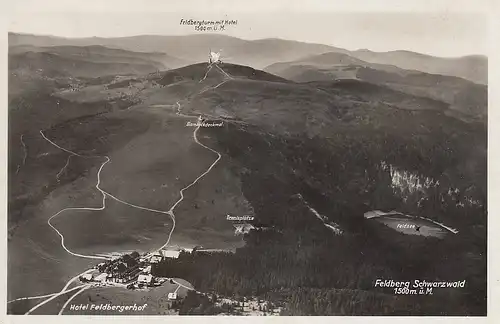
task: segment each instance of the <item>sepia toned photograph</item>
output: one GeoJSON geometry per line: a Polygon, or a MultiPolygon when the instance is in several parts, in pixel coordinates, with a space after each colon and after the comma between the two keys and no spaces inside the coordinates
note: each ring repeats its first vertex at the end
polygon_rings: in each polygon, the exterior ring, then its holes
{"type": "Polygon", "coordinates": [[[487,198],[488,86],[488,15],[470,12],[325,12],[320,10],[271,12],[245,11],[158,10],[140,11],[59,11],[49,6],[43,11],[25,9],[11,18],[8,29],[8,178],[6,310],[8,315],[59,315],[362,316],[486,316],[488,312],[487,248],[488,228],[487,198]]]}

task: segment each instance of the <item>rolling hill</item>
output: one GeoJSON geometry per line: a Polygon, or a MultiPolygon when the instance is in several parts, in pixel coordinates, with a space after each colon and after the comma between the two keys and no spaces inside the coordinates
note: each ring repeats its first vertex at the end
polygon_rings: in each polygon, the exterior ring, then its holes
{"type": "Polygon", "coordinates": [[[176,82],[187,81],[192,81],[204,79],[208,79],[208,81],[212,81],[216,80],[221,81],[228,76],[224,73],[226,73],[235,78],[241,79],[265,81],[287,83],[291,82],[290,81],[268,73],[263,71],[254,69],[250,67],[232,64],[220,64],[223,69],[215,67],[207,71],[208,63],[199,63],[177,69],[166,71],[161,79],[157,83],[164,85],[169,85],[176,82]]]}
{"type": "MultiPolygon", "coordinates": [[[[183,113],[223,121],[225,127],[200,129],[200,136],[208,146],[218,151],[238,172],[242,185],[242,193],[252,206],[258,223],[280,230],[276,232],[252,232],[245,238],[247,245],[234,255],[193,256],[179,264],[168,264],[163,275],[172,276],[180,272],[202,290],[245,295],[264,293],[282,297],[286,289],[303,296],[305,287],[321,287],[317,297],[334,288],[352,289],[351,293],[372,292],[373,277],[403,276],[433,278],[446,278],[452,255],[458,256],[452,262],[471,282],[470,290],[459,296],[450,292],[451,304],[461,300],[468,305],[465,312],[476,313],[485,302],[464,301],[483,289],[481,268],[483,263],[475,263],[464,251],[476,250],[470,254],[479,257],[479,252],[469,243],[482,241],[485,237],[471,233],[485,225],[485,218],[481,208],[469,206],[461,211],[447,194],[447,186],[457,186],[481,196],[485,189],[485,126],[478,123],[466,123],[445,114],[446,104],[357,80],[303,83],[270,81],[266,73],[256,79],[251,69],[226,63],[219,65],[230,77],[218,70],[210,71],[203,81],[203,65],[198,64],[171,71],[179,78],[174,82],[170,79],[157,93],[165,93],[165,103],[179,102],[183,113]],[[439,243],[430,239],[411,238],[386,231],[384,227],[375,228],[360,219],[361,215],[375,206],[388,206],[393,209],[412,209],[413,213],[430,217],[460,228],[467,234],[439,243]],[[399,196],[396,181],[380,167],[381,160],[410,173],[409,178],[440,180],[438,188],[429,188],[426,194],[408,189],[409,197],[399,196]],[[335,236],[322,224],[311,220],[317,217],[297,198],[297,192],[319,213],[345,230],[345,236],[335,236]],[[419,199],[427,195],[427,199],[419,206],[419,199]],[[238,277],[238,284],[230,284],[234,277],[238,277]],[[211,89],[201,92],[209,84],[211,89]]],[[[433,314],[452,312],[450,304],[433,308],[437,300],[444,297],[441,293],[434,302],[412,301],[433,314]]],[[[288,307],[308,314],[313,312],[294,299],[288,307]]],[[[415,309],[409,310],[391,306],[390,314],[419,313],[415,309]]],[[[136,108],[147,112],[150,102],[146,102],[136,108]]],[[[325,314],[338,314],[338,308],[333,308],[325,314]]],[[[339,304],[352,299],[339,297],[339,304]]],[[[384,307],[377,308],[376,312],[383,312],[384,307]]]]}
{"type": "Polygon", "coordinates": [[[254,41],[249,41],[223,35],[209,35],[165,36],[148,35],[116,38],[103,38],[95,37],[91,38],[71,39],[56,37],[15,34],[11,33],[9,37],[9,45],[61,46],[66,45],[82,46],[97,45],[125,49],[131,51],[139,51],[162,52],[192,63],[206,60],[209,49],[222,50],[223,59],[236,63],[244,63],[258,68],[263,67],[278,61],[291,60],[304,56],[335,50],[338,48],[319,44],[312,44],[274,39],[266,39],[254,41]]]}
{"type": "Polygon", "coordinates": [[[421,97],[426,97],[447,103],[454,112],[478,119],[485,120],[487,113],[487,87],[461,78],[443,75],[425,73],[414,70],[405,70],[392,65],[365,62],[349,55],[332,52],[300,59],[292,62],[276,63],[267,67],[266,71],[297,82],[330,81],[341,79],[349,79],[362,80],[370,83],[387,86],[395,90],[421,97]]]}
{"type": "MultiPolygon", "coordinates": [[[[118,39],[24,39],[12,36],[16,44],[9,63],[10,73],[24,73],[27,84],[39,80],[70,82],[74,78],[106,76],[81,82],[77,91],[47,83],[43,91],[24,92],[9,102],[9,257],[9,292],[16,297],[32,292],[54,291],[65,277],[71,277],[72,256],[67,256],[53,232],[41,231],[50,215],[67,206],[99,206],[100,197],[95,185],[97,171],[102,170],[101,188],[135,205],[167,211],[179,198],[179,189],[186,188],[210,167],[208,174],[183,193],[184,199],[177,209],[173,244],[229,249],[240,244],[226,215],[250,215],[271,231],[252,231],[244,237],[245,245],[231,253],[194,254],[185,262],[166,269],[179,271],[200,290],[240,296],[274,296],[285,301],[289,314],[311,314],[308,300],[321,300],[321,314],[387,314],[484,314],[486,306],[483,294],[486,226],[486,126],[481,123],[468,123],[447,115],[450,103],[409,93],[420,85],[425,91],[440,82],[463,82],[394,67],[365,62],[344,53],[324,54],[330,47],[278,40],[247,41],[209,35],[172,38],[145,36],[118,39]],[[210,67],[205,62],[150,74],[156,63],[142,66],[142,60],[154,60],[157,54],[126,54],[123,50],[166,51],[169,55],[205,61],[206,47],[214,44],[224,46],[227,56],[260,64],[297,60],[299,55],[308,57],[305,61],[317,75],[328,74],[332,63],[355,69],[357,80],[290,80],[253,67],[224,62],[210,67]],[[393,209],[438,220],[460,230],[461,235],[440,241],[389,232],[365,222],[363,212],[376,209],[393,209]],[[384,291],[374,291],[373,278],[466,278],[469,284],[465,289],[436,293],[432,298],[416,300],[384,291]],[[40,130],[60,146],[98,158],[79,158],[55,147],[40,137],[40,130]],[[223,122],[221,127],[189,127],[186,122],[200,117],[207,121],[223,122]],[[311,210],[321,214],[320,218],[339,225],[344,234],[335,236],[311,210]],[[37,47],[56,46],[49,51],[19,47],[24,40],[35,42],[37,47]],[[417,183],[440,183],[416,191],[417,183]],[[101,170],[105,155],[112,162],[101,170]],[[122,79],[128,68],[133,75],[122,79]],[[355,307],[362,301],[366,311],[355,307]],[[448,193],[457,189],[457,197],[448,193]],[[109,50],[100,46],[121,48],[109,50]]],[[[83,253],[108,252],[128,248],[147,250],[163,242],[173,223],[166,217],[109,200],[105,210],[74,212],[71,217],[60,217],[57,224],[67,236],[67,246],[83,253]]]]}
{"type": "Polygon", "coordinates": [[[100,45],[80,46],[50,46],[38,47],[30,45],[9,46],[9,54],[20,54],[28,52],[43,52],[80,60],[86,60],[97,63],[120,63],[143,64],[154,64],[158,69],[175,68],[186,64],[183,60],[170,56],[164,53],[156,52],[136,52],[119,49],[105,47],[100,45]]]}
{"type": "Polygon", "coordinates": [[[436,57],[408,51],[396,51],[379,53],[366,50],[351,51],[329,45],[315,44],[273,38],[257,40],[245,40],[224,35],[212,34],[173,36],[145,35],[115,38],[102,38],[96,37],[72,39],[59,37],[9,33],[9,46],[24,45],[31,45],[40,47],[69,45],[80,46],[99,45],[135,51],[162,52],[184,60],[186,64],[205,61],[210,48],[222,51],[223,60],[234,63],[252,66],[261,69],[274,63],[293,61],[305,57],[331,52],[341,53],[368,62],[376,64],[393,65],[404,69],[415,70],[428,73],[448,75],[464,78],[471,81],[483,84],[487,84],[487,58],[483,56],[470,56],[455,58],[448,58],[436,57]]]}
{"type": "Polygon", "coordinates": [[[331,80],[337,78],[356,78],[357,70],[361,67],[375,69],[397,74],[404,75],[417,72],[405,70],[393,65],[370,63],[356,58],[346,53],[329,52],[323,54],[304,57],[290,62],[280,62],[267,66],[264,70],[274,74],[281,75],[288,79],[301,82],[316,81],[322,75],[324,80],[331,80]]]}
{"type": "Polygon", "coordinates": [[[373,63],[386,64],[390,64],[398,66],[405,69],[422,71],[427,73],[447,75],[459,77],[481,84],[488,84],[488,58],[482,55],[475,55],[453,58],[443,58],[407,51],[374,52],[367,50],[358,50],[350,53],[350,55],[362,60],[373,63]]]}
{"type": "MultiPolygon", "coordinates": [[[[128,89],[130,82],[108,83],[108,91],[105,85],[88,85],[75,93],[58,90],[49,95],[40,94],[22,97],[12,102],[12,125],[18,125],[12,131],[12,141],[18,141],[18,137],[25,131],[37,128],[45,128],[87,115],[113,114],[131,106],[145,114],[156,113],[150,107],[180,104],[184,113],[225,119],[229,124],[223,133],[215,131],[214,136],[222,135],[231,130],[237,131],[233,137],[250,136],[249,140],[261,137],[272,139],[277,136],[286,142],[293,139],[300,147],[314,138],[324,152],[317,157],[318,161],[331,150],[346,150],[349,146],[364,145],[375,161],[391,157],[402,167],[437,178],[442,177],[444,172],[452,181],[461,178],[464,186],[475,182],[485,151],[481,143],[484,139],[484,126],[466,123],[446,115],[449,105],[441,101],[413,95],[381,85],[356,80],[322,81],[296,83],[250,67],[224,63],[207,70],[206,62],[164,72],[153,79],[143,77],[134,81],[141,83],[141,91],[132,93],[128,89]],[[448,162],[449,157],[442,156],[452,146],[455,157],[448,162]],[[403,147],[411,151],[400,156],[393,151],[403,147]],[[115,99],[128,103],[121,108],[114,107],[115,99]],[[26,118],[34,108],[40,117],[26,118]],[[110,98],[110,92],[121,93],[119,98],[110,98]],[[419,166],[414,165],[415,153],[421,162],[419,166]]],[[[319,186],[315,190],[329,193],[329,183],[311,181],[309,185],[319,186]]],[[[285,149],[276,147],[277,153],[285,149]]],[[[261,152],[259,156],[269,153],[261,152]]]]}
{"type": "Polygon", "coordinates": [[[32,45],[18,45],[9,47],[9,58],[8,62],[9,74],[9,96],[14,97],[23,92],[34,89],[34,85],[40,89],[60,87],[66,87],[90,80],[89,79],[121,75],[141,75],[183,65],[185,61],[169,56],[164,53],[135,52],[119,49],[108,48],[100,45],[82,46],[48,46],[40,47],[32,45]]]}
{"type": "Polygon", "coordinates": [[[436,100],[426,97],[411,95],[400,91],[394,90],[389,87],[354,79],[343,79],[334,81],[318,81],[308,82],[308,84],[322,90],[349,97],[353,100],[360,100],[366,102],[380,102],[399,109],[418,110],[432,110],[446,112],[450,105],[442,101],[436,100]]]}
{"type": "Polygon", "coordinates": [[[108,75],[129,74],[145,74],[157,71],[161,64],[153,62],[120,62],[121,58],[117,58],[117,62],[114,62],[109,58],[103,61],[99,55],[96,59],[73,57],[75,56],[62,56],[57,54],[44,52],[28,52],[21,54],[11,55],[9,59],[9,70],[13,73],[25,74],[30,73],[34,74],[38,73],[48,77],[63,77],[67,76],[80,77],[96,77],[108,75]]]}

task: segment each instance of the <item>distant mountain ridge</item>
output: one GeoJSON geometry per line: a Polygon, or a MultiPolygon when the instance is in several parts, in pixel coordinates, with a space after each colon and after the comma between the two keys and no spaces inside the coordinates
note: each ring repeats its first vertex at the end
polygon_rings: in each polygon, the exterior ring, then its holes
{"type": "Polygon", "coordinates": [[[108,75],[125,74],[142,74],[154,72],[160,68],[159,64],[155,64],[144,62],[130,63],[132,62],[113,62],[109,61],[101,62],[95,62],[91,60],[84,60],[61,56],[53,53],[39,52],[28,52],[20,54],[9,56],[9,70],[18,75],[22,74],[23,72],[40,73],[47,77],[69,76],[86,77],[96,77],[108,75]]]}
{"type": "Polygon", "coordinates": [[[488,78],[488,60],[486,56],[482,55],[470,55],[453,58],[449,58],[437,57],[424,54],[401,50],[385,52],[375,52],[367,50],[359,50],[351,52],[351,55],[357,58],[371,63],[388,64],[395,65],[404,69],[417,70],[428,73],[455,76],[463,78],[481,84],[487,84],[488,78]]]}
{"type": "Polygon", "coordinates": [[[161,52],[185,60],[187,64],[205,61],[209,48],[221,50],[223,60],[237,64],[249,65],[261,69],[274,63],[290,61],[309,56],[333,52],[342,53],[367,62],[397,66],[404,69],[417,70],[424,72],[461,77],[477,83],[487,84],[487,58],[480,55],[473,55],[457,58],[442,58],[408,51],[376,52],[365,50],[350,51],[333,46],[272,38],[256,40],[245,40],[238,38],[224,35],[206,34],[174,36],[145,35],[114,38],[91,37],[87,38],[69,38],[9,33],[9,46],[23,45],[46,46],[56,46],[69,45],[80,46],[99,45],[133,51],[146,52],[161,52]]]}
{"type": "Polygon", "coordinates": [[[79,60],[89,60],[95,62],[99,62],[145,64],[153,64],[159,69],[175,68],[186,64],[186,62],[178,58],[173,57],[165,53],[159,52],[138,52],[115,48],[111,48],[100,45],[78,46],[73,45],[49,46],[21,45],[9,46],[9,54],[12,55],[22,54],[27,52],[44,53],[53,54],[79,60]]]}
{"type": "Polygon", "coordinates": [[[386,86],[398,91],[417,96],[429,98],[447,103],[453,111],[484,119],[487,114],[487,86],[470,81],[460,77],[428,73],[415,70],[406,70],[393,65],[377,63],[371,63],[343,54],[333,52],[299,59],[295,61],[272,64],[264,69],[265,71],[296,82],[320,82],[340,80],[362,80],[374,84],[386,86]]]}
{"type": "Polygon", "coordinates": [[[49,89],[59,85],[70,83],[75,83],[77,79],[105,77],[117,75],[136,74],[142,75],[185,64],[180,60],[163,53],[150,53],[134,52],[121,49],[113,49],[98,45],[84,46],[75,46],[69,45],[55,46],[17,45],[9,47],[8,59],[9,77],[9,96],[15,96],[27,91],[48,87],[49,89]]]}

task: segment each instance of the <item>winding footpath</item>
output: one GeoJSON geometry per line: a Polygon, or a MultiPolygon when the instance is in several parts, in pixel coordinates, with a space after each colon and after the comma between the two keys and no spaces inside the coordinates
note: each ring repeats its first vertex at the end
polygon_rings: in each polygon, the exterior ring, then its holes
{"type": "MultiPolygon", "coordinates": [[[[66,247],[63,234],[54,226],[51,222],[54,218],[67,211],[79,211],[83,210],[94,211],[100,211],[105,209],[106,205],[106,194],[99,186],[101,182],[100,176],[103,169],[105,165],[111,161],[108,156],[104,156],[106,159],[101,165],[98,171],[97,176],[97,182],[95,186],[97,190],[101,192],[102,196],[102,207],[73,207],[65,208],[56,213],[49,218],[47,222],[50,227],[58,234],[61,239],[61,245],[66,252],[74,256],[83,258],[92,259],[100,259],[107,260],[107,257],[86,255],[81,254],[77,253],[71,251],[66,247]]],[[[44,133],[40,129],[40,133],[43,138],[56,147],[68,153],[72,156],[77,156],[85,158],[102,158],[103,156],[87,156],[79,154],[64,148],[58,145],[46,137],[44,133]]]]}
{"type": "MultiPolygon", "coordinates": [[[[185,289],[194,291],[198,292],[198,291],[191,287],[186,286],[173,279],[172,280],[173,282],[178,285],[177,289],[179,289],[181,287],[185,288],[185,289]]],[[[177,290],[176,291],[177,293],[177,290]]]]}
{"type": "MultiPolygon", "coordinates": [[[[188,185],[180,190],[180,198],[172,206],[167,213],[169,213],[173,220],[174,224],[168,238],[167,242],[154,252],[156,252],[166,247],[169,243],[173,232],[175,228],[175,218],[174,209],[183,201],[184,197],[184,191],[195,185],[196,183],[209,173],[222,157],[220,153],[199,142],[197,137],[197,133],[200,127],[201,126],[197,126],[193,133],[193,138],[196,143],[205,148],[217,154],[217,158],[208,168],[208,169],[199,176],[192,182],[188,185]]],[[[200,116],[199,117],[200,125],[202,120],[200,116]]]]}
{"type": "MultiPolygon", "coordinates": [[[[102,207],[73,207],[65,208],[50,217],[47,221],[48,225],[58,234],[61,239],[60,243],[62,247],[67,253],[80,258],[93,259],[108,260],[109,257],[94,255],[86,255],[77,253],[69,250],[65,244],[64,235],[50,222],[56,217],[67,211],[87,210],[88,211],[103,211],[106,207],[106,197],[133,208],[164,214],[168,215],[172,220],[173,224],[168,236],[167,240],[161,247],[154,251],[149,253],[148,256],[159,251],[167,246],[170,242],[173,233],[175,229],[175,217],[174,210],[184,199],[184,191],[192,187],[212,170],[215,165],[219,162],[222,156],[219,152],[201,143],[198,139],[197,135],[203,119],[200,117],[185,115],[181,113],[181,105],[177,101],[177,115],[187,118],[197,118],[200,123],[193,132],[193,139],[197,144],[214,153],[217,154],[217,159],[200,175],[189,184],[179,191],[180,198],[172,205],[168,211],[163,211],[140,206],[125,201],[116,197],[100,188],[101,180],[101,173],[105,165],[111,161],[110,156],[88,155],[82,155],[60,146],[46,137],[42,130],[40,130],[41,136],[51,144],[61,150],[70,154],[65,165],[57,175],[57,181],[62,173],[67,167],[72,156],[76,156],[84,158],[105,158],[97,173],[97,182],[95,187],[102,195],[102,207]]],[[[78,295],[87,289],[91,288],[95,285],[89,284],[80,285],[69,289],[67,288],[82,275],[94,269],[89,269],[72,278],[68,281],[61,291],[55,293],[29,297],[24,297],[9,301],[8,303],[24,300],[48,298],[31,308],[25,315],[31,314],[35,310],[58,297],[74,290],[80,289],[69,298],[58,313],[59,316],[71,301],[78,295]]],[[[217,65],[215,65],[227,78],[215,86],[205,90],[215,89],[233,78],[217,65]]],[[[174,281],[178,286],[176,291],[181,287],[191,290],[195,289],[186,286],[174,281]]],[[[210,64],[203,78],[200,83],[205,80],[213,64],[210,64]]],[[[21,140],[25,149],[25,146],[21,135],[21,140]]],[[[26,158],[26,154],[22,164],[24,165],[26,158]]]]}
{"type": "Polygon", "coordinates": [[[71,284],[75,281],[82,275],[86,273],[90,272],[94,269],[89,269],[75,276],[68,281],[61,291],[55,293],[44,295],[29,297],[25,297],[16,299],[8,302],[9,303],[21,300],[38,299],[50,297],[52,297],[36,305],[29,310],[25,315],[27,315],[31,313],[38,308],[58,297],[69,292],[77,289],[82,287],[89,286],[88,284],[81,285],[70,289],[68,289],[71,284]]]}
{"type": "Polygon", "coordinates": [[[21,167],[25,165],[28,154],[26,145],[23,139],[24,135],[23,133],[20,137],[20,141],[23,147],[24,154],[22,164],[19,164],[16,170],[16,174],[18,174],[21,168],[21,167]]]}
{"type": "Polygon", "coordinates": [[[57,181],[59,182],[59,179],[62,173],[66,170],[69,165],[71,157],[75,155],[69,155],[67,159],[66,163],[60,171],[56,176],[57,181]]]}
{"type": "Polygon", "coordinates": [[[58,315],[62,315],[63,312],[70,302],[78,295],[87,289],[91,288],[91,285],[84,285],[84,287],[79,290],[68,299],[63,305],[61,309],[58,314],[58,315]]]}
{"type": "Polygon", "coordinates": [[[38,304],[29,310],[25,315],[29,315],[30,314],[37,309],[42,306],[56,298],[62,295],[71,291],[84,287],[88,285],[80,285],[67,290],[63,291],[59,293],[54,294],[48,299],[38,304]]]}
{"type": "Polygon", "coordinates": [[[207,70],[204,76],[199,82],[200,83],[201,83],[205,80],[208,75],[209,72],[212,68],[213,63],[210,63],[207,68],[207,70]]]}

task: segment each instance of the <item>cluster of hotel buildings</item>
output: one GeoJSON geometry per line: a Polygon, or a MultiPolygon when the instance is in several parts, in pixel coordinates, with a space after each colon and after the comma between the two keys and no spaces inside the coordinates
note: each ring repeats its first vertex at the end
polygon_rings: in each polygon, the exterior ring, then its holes
{"type": "MultiPolygon", "coordinates": [[[[167,250],[161,250],[154,253],[141,255],[137,252],[123,255],[101,263],[94,267],[94,271],[86,273],[79,277],[81,282],[96,282],[106,284],[112,284],[126,287],[130,289],[135,289],[150,286],[156,286],[161,285],[167,278],[156,278],[151,274],[152,265],[160,262],[167,258],[171,258],[175,259],[179,257],[181,251],[167,250]]],[[[192,252],[188,248],[185,252],[192,252]]]]}

